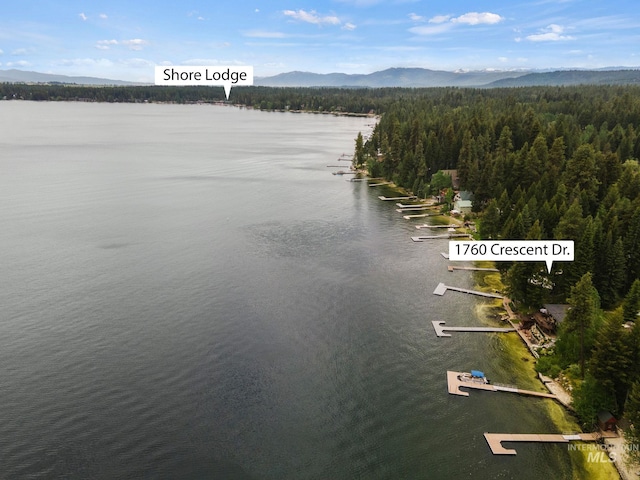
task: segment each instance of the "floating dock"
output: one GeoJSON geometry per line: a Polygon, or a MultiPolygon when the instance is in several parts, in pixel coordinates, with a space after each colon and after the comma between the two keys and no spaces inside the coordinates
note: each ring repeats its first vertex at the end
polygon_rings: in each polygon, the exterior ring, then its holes
{"type": "Polygon", "coordinates": [[[488,384],[464,381],[459,379],[459,377],[463,372],[447,371],[447,375],[448,393],[454,395],[465,396],[469,396],[470,393],[460,390],[460,387],[497,392],[501,391],[513,393],[517,393],[523,395],[534,396],[546,398],[557,399],[556,395],[549,393],[540,392],[518,389],[519,388],[500,385],[488,384]]]}
{"type": "Polygon", "coordinates": [[[473,332],[505,333],[511,332],[515,332],[517,330],[514,328],[486,327],[444,327],[445,321],[432,321],[432,324],[435,331],[437,337],[451,337],[451,335],[447,333],[444,333],[444,331],[473,332]]]}
{"type": "Polygon", "coordinates": [[[604,437],[611,438],[617,437],[617,434],[610,432],[599,432],[595,433],[561,434],[519,434],[497,433],[484,433],[485,438],[494,455],[517,455],[516,449],[508,449],[502,446],[502,442],[525,442],[548,443],[568,443],[572,441],[593,442],[598,441],[604,437]]]}
{"type": "Polygon", "coordinates": [[[499,270],[495,268],[474,267],[458,266],[449,265],[448,268],[448,272],[452,272],[455,270],[477,271],[497,272],[499,272],[499,270]]]}
{"type": "Polygon", "coordinates": [[[490,298],[494,298],[503,299],[503,296],[496,294],[467,289],[463,288],[450,286],[440,283],[436,288],[433,293],[433,294],[441,296],[445,294],[447,290],[451,290],[469,294],[490,298]]]}

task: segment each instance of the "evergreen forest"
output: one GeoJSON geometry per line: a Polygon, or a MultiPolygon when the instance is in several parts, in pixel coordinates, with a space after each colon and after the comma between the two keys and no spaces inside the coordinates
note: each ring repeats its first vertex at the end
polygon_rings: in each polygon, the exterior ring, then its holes
{"type": "Polygon", "coordinates": [[[556,344],[543,352],[536,368],[554,377],[564,376],[574,389],[574,406],[585,428],[594,427],[599,410],[609,410],[615,415],[640,420],[640,229],[640,90],[636,87],[580,87],[539,87],[508,89],[450,89],[426,91],[420,98],[400,99],[387,107],[371,138],[356,149],[357,162],[365,164],[371,176],[385,177],[421,197],[442,193],[442,170],[457,169],[461,189],[472,192],[480,236],[484,239],[522,240],[559,239],[575,241],[575,262],[555,263],[550,274],[543,263],[507,262],[498,263],[508,294],[521,312],[536,311],[545,303],[566,303],[571,307],[559,330],[556,344]]]}

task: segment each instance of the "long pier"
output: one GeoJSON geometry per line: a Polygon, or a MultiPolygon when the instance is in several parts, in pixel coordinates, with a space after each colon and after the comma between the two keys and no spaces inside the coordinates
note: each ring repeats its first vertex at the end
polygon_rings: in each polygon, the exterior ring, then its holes
{"type": "Polygon", "coordinates": [[[442,215],[439,213],[429,213],[425,214],[419,214],[407,215],[403,215],[403,218],[408,220],[414,218],[422,218],[442,215]]]}
{"type": "Polygon", "coordinates": [[[499,270],[495,268],[475,267],[457,266],[449,265],[448,268],[448,272],[452,272],[455,270],[477,271],[497,272],[499,272],[499,270]]]}
{"type": "Polygon", "coordinates": [[[418,229],[428,228],[430,229],[451,228],[462,228],[462,226],[460,225],[455,224],[443,225],[434,225],[424,224],[422,225],[416,225],[415,228],[418,229]]]}
{"type": "Polygon", "coordinates": [[[481,296],[489,298],[495,298],[502,299],[503,296],[495,294],[457,287],[450,286],[440,283],[436,288],[433,293],[437,295],[441,296],[445,294],[447,290],[451,290],[474,295],[481,296]]]}
{"type": "Polygon", "coordinates": [[[519,434],[497,433],[484,433],[485,438],[494,455],[517,455],[516,449],[508,449],[503,446],[501,442],[526,442],[549,443],[568,443],[572,441],[593,442],[597,441],[604,437],[610,438],[617,437],[617,434],[610,432],[599,432],[595,433],[561,434],[519,434]]]}
{"type": "Polygon", "coordinates": [[[397,208],[396,211],[401,213],[407,211],[424,211],[429,210],[432,208],[429,206],[411,206],[409,207],[397,208]]]}
{"type": "Polygon", "coordinates": [[[385,201],[391,201],[410,200],[418,198],[415,196],[410,196],[394,197],[378,196],[379,199],[385,201]]]}
{"type": "Polygon", "coordinates": [[[432,324],[435,331],[437,337],[451,337],[451,335],[443,332],[446,331],[471,332],[480,332],[503,333],[513,332],[517,330],[513,328],[487,327],[444,327],[445,321],[432,321],[432,324]]]}
{"type": "Polygon", "coordinates": [[[448,393],[454,395],[465,396],[469,396],[469,393],[459,389],[462,387],[497,392],[501,391],[506,392],[515,393],[523,395],[534,396],[546,398],[557,399],[556,395],[549,393],[539,392],[520,389],[513,387],[499,385],[478,383],[460,380],[459,376],[462,374],[461,372],[447,371],[447,375],[448,393]]]}
{"type": "Polygon", "coordinates": [[[433,205],[432,203],[428,203],[408,204],[396,203],[397,208],[406,209],[420,207],[432,207],[433,205]]]}
{"type": "Polygon", "coordinates": [[[425,240],[434,239],[455,238],[466,237],[468,238],[472,236],[468,234],[461,234],[449,233],[451,234],[441,235],[416,236],[412,236],[411,239],[415,242],[421,242],[425,240]]]}

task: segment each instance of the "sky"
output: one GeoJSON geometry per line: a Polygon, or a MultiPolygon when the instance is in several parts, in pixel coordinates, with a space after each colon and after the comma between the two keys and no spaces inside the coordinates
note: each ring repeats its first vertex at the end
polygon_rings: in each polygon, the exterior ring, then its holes
{"type": "Polygon", "coordinates": [[[133,81],[152,82],[155,65],[252,65],[256,76],[267,76],[290,71],[370,73],[392,67],[417,67],[441,70],[599,68],[617,66],[640,67],[640,11],[635,0],[527,0],[517,1],[419,0],[316,0],[312,1],[250,0],[153,0],[21,0],[5,4],[0,11],[0,69],[17,69],[69,75],[81,75],[133,81]]]}

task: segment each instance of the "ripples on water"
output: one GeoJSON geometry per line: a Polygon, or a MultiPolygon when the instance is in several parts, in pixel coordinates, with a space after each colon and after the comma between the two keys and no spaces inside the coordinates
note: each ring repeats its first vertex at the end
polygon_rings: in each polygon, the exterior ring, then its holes
{"type": "Polygon", "coordinates": [[[445,370],[487,367],[487,353],[496,356],[495,337],[461,335],[435,340],[430,321],[438,318],[457,325],[474,322],[474,299],[454,294],[434,298],[431,292],[443,277],[460,286],[471,286],[468,274],[447,272],[440,252],[447,242],[415,244],[408,237],[416,230],[363,183],[348,183],[325,168],[342,153],[352,151],[354,137],[371,120],[254,112],[201,106],[109,105],[1,102],[0,259],[4,271],[0,299],[3,311],[0,326],[0,438],[1,478],[237,478],[241,479],[434,478],[559,478],[568,474],[568,458],[558,446],[521,448],[517,458],[492,458],[481,434],[485,431],[554,431],[538,401],[475,394],[467,400],[446,394],[445,370]]]}

